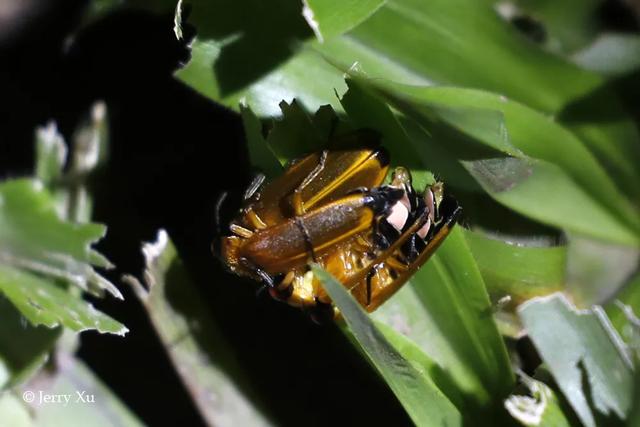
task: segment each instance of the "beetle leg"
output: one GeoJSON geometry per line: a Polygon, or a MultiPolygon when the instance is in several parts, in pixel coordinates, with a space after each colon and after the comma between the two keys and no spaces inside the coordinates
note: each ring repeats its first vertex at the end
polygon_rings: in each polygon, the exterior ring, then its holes
{"type": "Polygon", "coordinates": [[[254,229],[259,230],[267,228],[267,224],[265,224],[262,220],[256,213],[253,209],[249,209],[246,213],[246,217],[253,227],[254,229]]]}
{"type": "Polygon", "coordinates": [[[372,303],[365,308],[370,312],[374,310],[381,304],[389,298],[427,261],[449,234],[454,224],[457,220],[462,210],[453,199],[448,199],[449,201],[445,204],[441,204],[440,212],[444,214],[444,217],[431,240],[427,244],[424,250],[420,252],[417,258],[407,266],[407,268],[400,272],[398,276],[376,296],[372,303]]]}
{"type": "Polygon", "coordinates": [[[251,271],[259,277],[264,283],[266,285],[271,288],[275,286],[273,279],[270,275],[261,269],[245,258],[240,258],[239,261],[245,268],[251,271]]]}
{"type": "Polygon", "coordinates": [[[372,279],[376,272],[377,266],[375,266],[369,270],[367,275],[366,278],[366,306],[370,305],[371,301],[372,279]]]}
{"type": "Polygon", "coordinates": [[[322,172],[325,167],[326,160],[328,155],[328,150],[323,150],[320,157],[318,165],[307,175],[301,183],[294,191],[292,200],[294,211],[297,217],[303,215],[306,211],[304,207],[304,203],[301,198],[301,191],[322,172]]]}
{"type": "Polygon", "coordinates": [[[369,272],[370,269],[383,262],[392,255],[397,250],[423,225],[427,218],[426,213],[426,209],[423,213],[422,210],[412,225],[399,236],[390,246],[375,257],[371,262],[367,268],[358,272],[348,279],[346,284],[344,283],[345,287],[349,290],[356,286],[364,280],[369,272]]]}
{"type": "Polygon", "coordinates": [[[221,217],[220,212],[228,194],[226,191],[220,194],[217,200],[215,205],[214,216],[215,226],[218,236],[222,235],[222,232],[220,227],[221,225],[221,217]]]}
{"type": "Polygon", "coordinates": [[[408,264],[404,263],[392,256],[385,260],[385,264],[392,268],[393,269],[401,272],[407,270],[409,266],[408,264]]]}
{"type": "Polygon", "coordinates": [[[230,224],[229,228],[232,233],[241,237],[245,238],[249,238],[253,235],[253,231],[236,224],[230,224]]]}
{"type": "Polygon", "coordinates": [[[259,173],[253,179],[251,183],[244,193],[243,198],[245,201],[251,198],[262,185],[266,178],[265,174],[259,173]]]}

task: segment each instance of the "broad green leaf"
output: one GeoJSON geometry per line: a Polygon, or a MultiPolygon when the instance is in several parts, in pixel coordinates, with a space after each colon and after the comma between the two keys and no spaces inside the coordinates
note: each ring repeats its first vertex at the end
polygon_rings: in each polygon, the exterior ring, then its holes
{"type": "Polygon", "coordinates": [[[523,215],[538,221],[579,234],[602,240],[629,246],[639,246],[640,242],[638,235],[622,224],[602,205],[592,198],[557,166],[544,161],[526,160],[511,158],[499,158],[470,162],[466,162],[465,166],[487,192],[498,202],[523,215]]]}
{"type": "MultiPolygon", "coordinates": [[[[428,115],[439,114],[442,108],[461,108],[500,112],[504,117],[504,123],[508,137],[508,143],[527,156],[557,165],[597,201],[599,201],[633,231],[640,232],[640,218],[630,202],[620,193],[611,179],[589,151],[578,138],[554,121],[522,104],[488,92],[458,88],[436,87],[417,87],[369,81],[381,87],[387,98],[407,114],[428,119],[428,115]]],[[[452,124],[457,128],[478,140],[511,156],[522,157],[517,151],[509,150],[503,139],[503,132],[484,132],[478,137],[476,123],[458,121],[452,124]]],[[[635,181],[640,181],[640,177],[631,157],[626,159],[620,154],[618,160],[629,173],[626,178],[635,181]]]]}
{"type": "Polygon", "coordinates": [[[525,374],[521,372],[520,376],[525,386],[527,387],[529,395],[516,394],[512,394],[504,403],[507,410],[515,419],[525,426],[564,427],[568,427],[572,425],[563,412],[556,396],[552,389],[542,382],[529,377],[525,374]]]}
{"type": "Polygon", "coordinates": [[[424,169],[424,165],[412,149],[409,137],[396,117],[386,104],[372,93],[368,92],[354,81],[347,80],[348,90],[342,97],[340,101],[350,120],[355,127],[369,128],[381,132],[383,144],[389,151],[393,165],[406,167],[411,171],[414,187],[421,189],[435,180],[432,174],[424,169]]]}
{"type": "MultiPolygon", "coordinates": [[[[348,33],[324,43],[308,43],[316,52],[289,47],[309,37],[298,26],[300,17],[290,8],[276,17],[259,8],[253,9],[252,20],[260,13],[259,29],[274,20],[284,27],[274,37],[274,46],[282,46],[283,40],[288,40],[286,49],[280,49],[273,59],[264,60],[261,68],[245,67],[256,72],[238,84],[235,80],[225,83],[232,61],[241,49],[245,58],[262,58],[267,50],[244,27],[249,24],[235,21],[238,11],[232,8],[221,13],[215,2],[194,5],[192,21],[200,31],[191,63],[177,74],[180,78],[204,94],[233,108],[243,99],[260,116],[278,115],[277,104],[283,99],[290,102],[295,96],[311,111],[328,102],[337,107],[332,91],[345,92],[339,72],[328,65],[319,54],[347,68],[356,63],[373,78],[420,85],[436,83],[480,88],[502,94],[546,113],[561,114],[561,118],[580,134],[584,142],[616,179],[617,185],[637,198],[639,190],[626,182],[629,176],[638,182],[638,174],[633,165],[640,162],[638,133],[613,94],[603,89],[604,79],[545,52],[531,43],[498,17],[491,5],[473,0],[441,0],[425,2],[418,0],[393,0],[386,3],[371,17],[348,33]],[[225,15],[229,15],[228,22],[216,25],[225,15]],[[607,116],[597,113],[606,108],[607,116]]],[[[238,9],[251,10],[252,2],[238,3],[238,9]]]]}
{"type": "Polygon", "coordinates": [[[496,299],[509,294],[514,303],[518,304],[532,297],[549,294],[563,289],[565,280],[567,250],[564,246],[546,247],[524,246],[495,238],[488,237],[480,233],[464,229],[464,235],[490,293],[496,299]]]}
{"type": "Polygon", "coordinates": [[[437,252],[413,277],[410,285],[405,285],[391,300],[376,311],[373,317],[383,321],[405,335],[415,343],[444,370],[465,396],[466,401],[474,408],[492,406],[494,398],[507,396],[512,389],[514,377],[503,341],[492,317],[492,307],[481,274],[459,227],[455,227],[437,252]]]}
{"type": "Polygon", "coordinates": [[[597,421],[600,416],[616,416],[623,420],[631,406],[632,378],[631,362],[622,345],[622,341],[606,316],[601,307],[595,306],[589,310],[578,310],[561,294],[555,294],[551,296],[535,298],[520,306],[518,311],[531,339],[542,358],[549,368],[560,388],[585,426],[590,427],[598,425],[597,421]]]}
{"type": "Polygon", "coordinates": [[[11,388],[27,380],[48,360],[49,352],[62,332],[62,328],[50,328],[43,326],[34,326],[27,322],[22,315],[4,296],[0,296],[0,311],[1,315],[0,330],[0,390],[11,388]]]}
{"type": "Polygon", "coordinates": [[[339,103],[334,94],[334,88],[341,94],[346,90],[343,76],[336,68],[323,59],[319,53],[308,50],[302,51],[293,57],[285,59],[277,68],[265,70],[265,74],[259,76],[246,87],[228,93],[221,88],[221,83],[215,73],[215,65],[222,50],[222,43],[197,39],[192,46],[192,58],[186,67],[176,73],[177,77],[203,95],[236,110],[241,103],[248,105],[259,117],[278,117],[281,113],[279,105],[282,101],[291,102],[296,99],[304,105],[307,110],[313,111],[326,104],[331,104],[334,108],[339,109],[339,103]]]}
{"type": "Polygon", "coordinates": [[[199,295],[180,259],[173,244],[164,230],[159,230],[157,242],[145,244],[143,248],[146,266],[144,275],[147,288],[130,275],[124,278],[130,283],[144,307],[167,353],[204,420],[211,425],[222,426],[236,426],[240,425],[263,426],[271,425],[269,418],[259,410],[257,400],[247,389],[247,382],[222,333],[210,316],[205,302],[199,295]]]}
{"type": "Polygon", "coordinates": [[[446,374],[444,370],[424,353],[417,345],[404,335],[385,323],[374,320],[374,325],[384,336],[393,347],[423,375],[429,377],[444,394],[457,408],[461,408],[464,404],[464,399],[457,387],[446,374]]]}
{"type": "Polygon", "coordinates": [[[304,7],[302,11],[304,17],[320,42],[344,33],[356,26],[366,19],[385,3],[386,0],[336,0],[332,1],[322,0],[303,0],[304,7]]]}
{"type": "Polygon", "coordinates": [[[472,0],[439,0],[426,2],[419,0],[390,0],[368,19],[348,33],[324,43],[308,42],[302,45],[314,49],[292,49],[311,35],[300,27],[301,13],[291,4],[266,10],[252,1],[238,2],[235,7],[222,7],[218,2],[194,3],[192,21],[200,34],[193,48],[193,58],[186,68],[178,72],[178,77],[205,95],[233,108],[242,100],[261,117],[279,115],[277,106],[283,99],[289,102],[296,97],[309,111],[327,103],[339,107],[332,94],[335,89],[340,95],[345,89],[340,72],[323,61],[319,54],[346,69],[357,63],[373,78],[390,80],[408,84],[441,84],[474,87],[496,92],[548,114],[556,114],[582,137],[584,142],[614,176],[618,186],[634,197],[639,197],[639,190],[628,182],[638,182],[638,175],[633,165],[640,161],[638,132],[614,95],[602,87],[604,83],[602,78],[541,50],[499,18],[489,3],[472,0]],[[274,29],[270,47],[258,36],[274,29]]]}
{"type": "Polygon", "coordinates": [[[6,265],[0,264],[0,291],[21,313],[33,325],[43,325],[51,328],[61,325],[77,332],[94,329],[102,333],[111,333],[123,336],[128,332],[127,328],[110,317],[96,310],[91,304],[72,294],[66,290],[32,273],[6,265]]]}
{"type": "MultiPolygon", "coordinates": [[[[340,44],[352,41],[364,50],[373,50],[376,54],[370,58],[377,62],[392,62],[401,64],[412,73],[438,83],[477,87],[501,93],[546,111],[558,111],[569,101],[587,93],[600,83],[597,77],[543,51],[518,34],[509,24],[500,19],[492,7],[484,2],[469,0],[437,0],[426,2],[418,0],[390,0],[376,14],[342,38],[330,43],[323,52],[347,65],[358,60],[366,72],[371,73],[368,61],[364,60],[357,49],[347,50],[340,44]]],[[[375,75],[375,77],[397,80],[396,75],[375,75]]]]}
{"type": "Polygon", "coordinates": [[[107,291],[122,300],[122,295],[115,286],[94,270],[93,266],[102,267],[111,267],[109,261],[90,247],[93,243],[103,237],[106,230],[104,226],[92,223],[84,224],[76,224],[60,219],[56,212],[55,201],[39,182],[26,179],[19,179],[0,182],[0,264],[21,268],[74,284],[84,290],[99,294],[107,291]]]}
{"type": "Polygon", "coordinates": [[[596,20],[598,9],[602,7],[603,0],[516,0],[513,4],[522,9],[521,13],[534,19],[539,20],[547,39],[544,43],[550,50],[562,53],[570,53],[585,45],[594,37],[598,27],[596,20]]]}
{"type": "Polygon", "coordinates": [[[320,279],[332,300],[339,309],[350,330],[365,353],[394,393],[416,425],[425,426],[462,425],[461,415],[458,410],[436,385],[426,371],[417,369],[415,365],[403,357],[399,351],[391,345],[360,306],[339,282],[318,266],[313,266],[313,272],[320,279]]]}
{"type": "Polygon", "coordinates": [[[34,393],[34,401],[28,405],[31,420],[30,426],[37,427],[79,426],[88,425],[99,427],[139,427],[144,424],[108,389],[82,361],[68,354],[62,353],[58,355],[59,363],[54,375],[47,381],[36,381],[21,388],[20,393],[25,397],[27,392],[34,393]],[[70,397],[68,403],[55,404],[40,402],[40,392],[46,394],[70,397]]]}

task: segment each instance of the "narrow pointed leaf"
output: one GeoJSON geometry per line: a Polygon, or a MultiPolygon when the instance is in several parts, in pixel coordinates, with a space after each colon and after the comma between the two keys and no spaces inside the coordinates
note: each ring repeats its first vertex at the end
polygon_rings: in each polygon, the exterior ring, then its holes
{"type": "Polygon", "coordinates": [[[340,283],[322,269],[316,266],[313,270],[315,275],[320,279],[328,293],[341,312],[349,328],[364,351],[402,404],[416,425],[425,426],[462,425],[461,415],[455,407],[439,389],[425,372],[420,372],[391,345],[359,305],[340,283]]]}

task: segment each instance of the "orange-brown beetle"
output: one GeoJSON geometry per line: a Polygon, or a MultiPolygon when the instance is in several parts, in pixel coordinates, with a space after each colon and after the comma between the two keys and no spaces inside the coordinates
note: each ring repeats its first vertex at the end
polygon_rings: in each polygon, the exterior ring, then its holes
{"type": "Polygon", "coordinates": [[[312,154],[292,164],[282,176],[263,186],[260,178],[247,189],[244,207],[229,228],[232,234],[222,238],[222,259],[231,271],[264,282],[272,296],[298,307],[332,312],[328,296],[309,270],[309,261],[317,262],[342,282],[369,312],[385,301],[425,262],[446,236],[460,211],[454,199],[441,197],[441,184],[428,187],[423,196],[418,196],[412,187],[409,172],[397,167],[391,185],[382,185],[389,168],[388,156],[384,148],[370,149],[327,151],[312,154]]]}

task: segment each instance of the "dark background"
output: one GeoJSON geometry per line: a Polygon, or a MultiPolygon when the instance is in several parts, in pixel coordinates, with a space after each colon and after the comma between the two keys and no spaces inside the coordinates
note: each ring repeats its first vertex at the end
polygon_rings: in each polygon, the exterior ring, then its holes
{"type": "MultiPolygon", "coordinates": [[[[33,164],[33,137],[35,127],[54,119],[69,142],[74,128],[96,99],[106,100],[110,121],[110,160],[94,181],[95,221],[109,225],[108,235],[97,247],[118,266],[116,271],[106,274],[123,290],[125,301],[94,301],[96,305],[126,325],[132,331],[124,338],[93,333],[83,333],[80,355],[142,420],[151,425],[199,425],[203,423],[173,370],[141,307],[127,286],[119,281],[120,274],[142,272],[141,242],[154,240],[158,228],[167,228],[211,312],[221,326],[255,391],[274,418],[284,425],[370,424],[396,426],[410,424],[406,415],[386,386],[333,326],[316,326],[298,311],[255,294],[256,286],[227,274],[209,250],[215,235],[213,208],[219,192],[229,190],[232,195],[227,211],[232,212],[240,194],[251,178],[239,116],[203,98],[173,78],[171,72],[188,59],[188,49],[177,42],[172,30],[172,16],[157,16],[139,11],[119,12],[70,37],[78,25],[87,2],[81,0],[55,1],[15,0],[22,7],[0,17],[0,179],[32,174],[33,164]]],[[[600,14],[605,23],[618,29],[632,29],[637,25],[620,2],[608,1],[600,14]]],[[[539,31],[529,23],[525,23],[523,31],[539,31]]]]}
{"type": "Polygon", "coordinates": [[[303,313],[256,294],[256,284],[242,281],[225,272],[209,250],[215,234],[213,207],[220,191],[230,190],[227,214],[237,208],[238,196],[251,180],[240,117],[202,97],[173,78],[172,71],[188,58],[188,50],[177,42],[172,30],[173,16],[161,17],[138,11],[119,12],[70,37],[79,22],[86,2],[74,0],[57,9],[52,2],[37,2],[37,10],[28,10],[22,15],[26,21],[1,36],[0,49],[0,179],[32,174],[34,128],[54,119],[69,143],[74,128],[96,99],[106,101],[110,122],[110,156],[107,165],[94,179],[94,220],[109,225],[107,237],[97,246],[118,268],[106,275],[122,289],[126,301],[93,301],[96,306],[125,324],[132,331],[124,338],[88,332],[83,334],[80,355],[142,420],[151,425],[202,425],[202,421],[165,354],[139,302],[119,277],[126,272],[140,276],[142,269],[141,242],[154,240],[158,228],[167,228],[214,317],[222,327],[255,392],[281,425],[325,425],[342,421],[346,423],[409,425],[408,417],[387,388],[334,326],[315,326],[303,313]]]}

